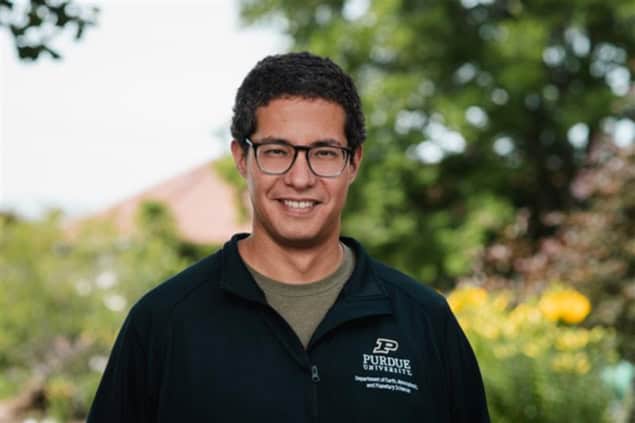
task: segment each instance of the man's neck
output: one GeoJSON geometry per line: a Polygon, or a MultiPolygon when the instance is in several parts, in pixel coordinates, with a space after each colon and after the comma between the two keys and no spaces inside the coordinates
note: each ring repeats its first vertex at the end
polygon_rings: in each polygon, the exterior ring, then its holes
{"type": "Polygon", "coordinates": [[[283,282],[296,284],[313,282],[322,279],[336,271],[343,258],[343,252],[338,237],[311,248],[294,248],[281,245],[267,237],[252,234],[238,243],[239,252],[243,260],[247,262],[253,269],[271,279],[283,282]]]}

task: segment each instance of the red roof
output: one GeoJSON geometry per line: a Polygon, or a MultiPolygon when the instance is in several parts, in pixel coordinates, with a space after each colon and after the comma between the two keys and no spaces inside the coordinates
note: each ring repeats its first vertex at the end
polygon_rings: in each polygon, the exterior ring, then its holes
{"type": "Polygon", "coordinates": [[[175,221],[179,234],[185,240],[202,244],[219,244],[224,242],[237,232],[250,232],[249,217],[240,221],[241,214],[237,204],[238,197],[235,193],[235,189],[220,177],[211,161],[165,181],[143,192],[121,202],[106,210],[82,219],[79,223],[95,219],[110,218],[118,231],[125,235],[134,232],[138,206],[147,201],[158,201],[168,207],[175,221]]]}

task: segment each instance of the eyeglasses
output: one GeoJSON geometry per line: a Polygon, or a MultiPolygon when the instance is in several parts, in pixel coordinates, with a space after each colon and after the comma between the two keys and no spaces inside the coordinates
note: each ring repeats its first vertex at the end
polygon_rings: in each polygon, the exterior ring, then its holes
{"type": "Polygon", "coordinates": [[[312,172],[317,176],[331,178],[339,176],[344,170],[352,153],[352,149],[343,147],[327,145],[305,146],[299,146],[280,141],[256,143],[247,138],[245,140],[247,144],[253,147],[258,167],[263,173],[271,175],[282,175],[289,171],[295,162],[299,151],[303,151],[309,167],[312,172]]]}

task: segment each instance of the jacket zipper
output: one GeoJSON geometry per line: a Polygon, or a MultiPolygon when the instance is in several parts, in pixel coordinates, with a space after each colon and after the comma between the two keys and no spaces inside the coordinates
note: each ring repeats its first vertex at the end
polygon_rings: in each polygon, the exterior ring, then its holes
{"type": "Polygon", "coordinates": [[[318,420],[318,404],[317,389],[317,385],[320,381],[320,379],[317,365],[313,364],[311,367],[311,379],[313,383],[312,385],[313,391],[313,399],[312,416],[314,421],[317,422],[318,420]]]}

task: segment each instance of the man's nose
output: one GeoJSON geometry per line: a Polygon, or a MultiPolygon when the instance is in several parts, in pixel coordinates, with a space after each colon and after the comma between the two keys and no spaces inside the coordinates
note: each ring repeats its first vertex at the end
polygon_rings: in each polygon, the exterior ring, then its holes
{"type": "Polygon", "coordinates": [[[299,151],[295,161],[291,167],[284,176],[284,183],[299,189],[303,189],[311,186],[315,184],[317,177],[311,170],[307,159],[307,155],[305,151],[299,151]]]}

